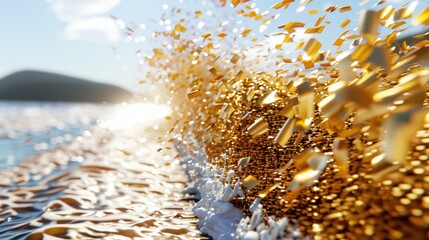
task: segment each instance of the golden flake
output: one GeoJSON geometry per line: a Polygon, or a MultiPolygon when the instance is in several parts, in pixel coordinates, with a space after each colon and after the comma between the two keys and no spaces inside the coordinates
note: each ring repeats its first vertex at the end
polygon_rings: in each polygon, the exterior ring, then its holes
{"type": "Polygon", "coordinates": [[[317,14],[318,12],[318,10],[316,9],[312,9],[308,10],[308,13],[311,15],[317,14]]]}
{"type": "Polygon", "coordinates": [[[261,135],[269,131],[269,125],[263,117],[257,119],[252,125],[247,128],[248,131],[250,135],[251,135],[254,137],[261,135]]]}
{"type": "Polygon", "coordinates": [[[241,158],[238,162],[238,164],[237,164],[239,168],[238,171],[241,171],[243,166],[247,165],[249,163],[250,159],[250,157],[243,157],[245,158],[241,158]]]}
{"type": "Polygon", "coordinates": [[[182,25],[178,23],[178,24],[175,25],[174,30],[176,32],[181,32],[183,33],[187,31],[187,28],[182,25]]]}
{"type": "Polygon", "coordinates": [[[206,34],[202,34],[201,37],[205,39],[211,37],[211,33],[204,33],[206,34]]]}
{"type": "Polygon", "coordinates": [[[245,36],[249,34],[252,30],[253,29],[244,29],[241,33],[242,36],[245,36]]]}
{"type": "Polygon", "coordinates": [[[362,36],[370,43],[374,42],[378,32],[379,13],[375,11],[367,10],[366,11],[362,11],[360,18],[359,25],[359,31],[362,36]]]}
{"type": "Polygon", "coordinates": [[[325,28],[325,26],[318,26],[320,27],[310,28],[306,29],[305,32],[305,33],[310,34],[318,34],[322,33],[325,28]]]}
{"type": "Polygon", "coordinates": [[[253,188],[261,182],[256,179],[256,178],[251,175],[248,176],[244,179],[243,180],[242,184],[245,188],[250,189],[252,189],[253,188]]]}
{"type": "Polygon", "coordinates": [[[326,13],[327,12],[331,12],[335,11],[338,7],[339,6],[329,6],[325,8],[326,13]]]}
{"type": "Polygon", "coordinates": [[[309,121],[313,120],[314,114],[314,99],[315,95],[313,89],[308,81],[303,81],[299,83],[298,82],[297,90],[299,102],[298,107],[298,116],[302,119],[306,121],[306,125],[309,125],[309,121]]]}
{"type": "Polygon", "coordinates": [[[202,92],[199,90],[195,90],[187,93],[187,97],[190,99],[195,98],[201,96],[202,96],[202,92]]]}
{"type": "Polygon", "coordinates": [[[315,27],[321,26],[320,25],[324,19],[325,19],[326,15],[323,16],[318,18],[315,23],[314,26],[315,27]]]}
{"type": "Polygon", "coordinates": [[[238,4],[242,3],[241,2],[240,0],[231,0],[231,4],[235,7],[239,5],[238,4]]]}
{"type": "Polygon", "coordinates": [[[275,184],[265,189],[258,194],[259,197],[261,198],[265,198],[268,194],[274,190],[280,185],[277,184],[275,184]]]}
{"type": "Polygon", "coordinates": [[[305,23],[301,22],[289,22],[289,23],[279,26],[279,28],[282,28],[287,31],[292,29],[300,27],[304,27],[305,25],[305,23]]]}
{"type": "Polygon", "coordinates": [[[231,63],[236,64],[240,58],[241,57],[237,54],[233,54],[233,55],[230,60],[231,63]]]}
{"type": "Polygon", "coordinates": [[[380,19],[381,20],[387,20],[391,17],[395,10],[391,5],[388,5],[386,6],[379,11],[380,19]]]}
{"type": "Polygon", "coordinates": [[[225,119],[227,119],[235,110],[232,106],[228,104],[224,104],[221,110],[220,117],[220,118],[225,119]]]}
{"type": "Polygon", "coordinates": [[[416,1],[414,1],[406,7],[401,8],[396,11],[395,11],[394,15],[394,19],[397,20],[402,19],[406,19],[411,18],[413,12],[416,7],[418,2],[416,1]]]}
{"type": "Polygon", "coordinates": [[[293,133],[295,124],[295,118],[288,118],[279,132],[273,141],[282,146],[285,146],[288,142],[293,133]]]}
{"type": "Polygon", "coordinates": [[[320,42],[314,38],[310,38],[306,43],[303,48],[309,56],[313,56],[317,54],[321,47],[322,46],[320,42]]]}
{"type": "Polygon", "coordinates": [[[277,91],[272,91],[265,94],[261,97],[258,100],[258,104],[262,105],[266,105],[271,104],[281,99],[278,94],[277,91]]]}
{"type": "Polygon", "coordinates": [[[333,144],[333,148],[334,158],[342,175],[345,177],[347,177],[349,173],[349,168],[348,159],[349,161],[348,154],[348,148],[346,139],[338,137],[334,139],[333,144]]]}
{"type": "Polygon", "coordinates": [[[342,6],[338,8],[340,12],[344,12],[351,11],[352,10],[351,6],[347,5],[348,6],[342,6]]]}
{"type": "Polygon", "coordinates": [[[202,12],[198,10],[199,11],[195,11],[195,18],[197,19],[201,17],[202,16],[202,12]]]}
{"type": "Polygon", "coordinates": [[[288,8],[288,7],[291,2],[294,2],[290,0],[283,0],[280,2],[275,4],[270,8],[277,9],[284,8],[288,8]]]}
{"type": "Polygon", "coordinates": [[[217,34],[218,37],[223,38],[229,35],[226,33],[222,33],[224,32],[217,34]]]}
{"type": "Polygon", "coordinates": [[[416,15],[417,16],[413,19],[413,23],[418,24],[429,25],[429,7],[428,7],[423,10],[423,11],[416,15]]]}

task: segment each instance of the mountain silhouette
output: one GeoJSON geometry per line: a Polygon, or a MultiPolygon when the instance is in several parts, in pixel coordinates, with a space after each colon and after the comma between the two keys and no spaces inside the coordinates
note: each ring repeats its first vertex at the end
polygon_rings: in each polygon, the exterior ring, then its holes
{"type": "Polygon", "coordinates": [[[110,103],[119,102],[131,99],[133,95],[132,93],[119,87],[107,84],[98,83],[82,79],[58,74],[39,71],[20,71],[7,76],[0,80],[0,100],[15,100],[38,101],[50,101],[73,102],[88,102],[99,103],[103,102],[110,103]]]}

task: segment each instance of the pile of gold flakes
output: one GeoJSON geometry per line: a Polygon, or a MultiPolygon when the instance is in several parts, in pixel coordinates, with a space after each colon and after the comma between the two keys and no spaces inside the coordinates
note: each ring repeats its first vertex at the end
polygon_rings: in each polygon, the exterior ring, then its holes
{"type": "MultiPolygon", "coordinates": [[[[396,9],[384,1],[376,2],[381,10],[366,10],[360,13],[360,19],[356,26],[348,26],[352,20],[346,19],[335,26],[325,19],[333,12],[347,12],[352,10],[352,6],[329,6],[325,9],[306,9],[312,1],[283,0],[272,6],[274,13],[296,10],[311,15],[322,13],[313,27],[308,27],[305,23],[292,21],[279,26],[280,32],[270,35],[283,38],[282,42],[251,57],[250,53],[263,49],[260,38],[252,37],[252,28],[234,29],[218,15],[219,23],[212,29],[195,27],[194,20],[206,15],[203,11],[187,12],[177,8],[172,9],[173,16],[184,16],[174,23],[171,31],[156,32],[153,36],[165,40],[163,45],[153,50],[153,55],[145,57],[153,70],[146,76],[156,84],[168,89],[170,103],[177,107],[176,125],[169,131],[180,135],[183,140],[194,138],[214,166],[236,171],[246,197],[234,199],[233,204],[239,209],[247,209],[256,198],[260,198],[267,216],[284,217],[298,220],[302,234],[319,239],[429,239],[429,94],[429,42],[428,37],[429,9],[424,1],[408,3],[396,9]],[[351,27],[339,36],[328,36],[337,51],[329,51],[333,46],[324,46],[315,36],[323,32],[326,27],[346,28],[351,27]],[[292,57],[282,51],[283,44],[294,44],[298,56],[292,57]],[[420,27],[419,33],[402,40],[398,37],[405,30],[420,27]],[[297,29],[302,29],[313,37],[295,41],[297,29]],[[276,49],[275,60],[268,63],[266,52],[276,49]],[[387,34],[379,35],[380,27],[390,30],[387,34]],[[347,51],[340,47],[347,42],[351,43],[347,51]]],[[[214,12],[227,8],[238,7],[235,16],[245,18],[262,26],[278,17],[270,12],[260,13],[250,0],[220,0],[211,3],[214,12]]]]}

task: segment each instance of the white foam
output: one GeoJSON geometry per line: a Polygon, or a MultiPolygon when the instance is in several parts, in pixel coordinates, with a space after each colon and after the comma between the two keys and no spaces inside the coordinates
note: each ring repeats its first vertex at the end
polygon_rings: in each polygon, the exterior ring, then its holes
{"type": "MultiPolygon", "coordinates": [[[[240,188],[240,180],[237,178],[233,180],[235,173],[232,169],[227,174],[224,182],[225,171],[210,164],[207,160],[205,150],[198,147],[198,143],[194,142],[194,149],[199,149],[191,152],[187,145],[180,141],[176,140],[175,144],[180,156],[183,166],[191,181],[189,188],[185,189],[183,193],[193,194],[199,200],[193,208],[194,214],[199,218],[198,225],[201,231],[215,239],[220,239],[224,240],[233,239],[260,240],[283,239],[303,239],[296,223],[292,223],[286,217],[276,221],[273,217],[268,217],[268,225],[263,223],[265,216],[260,199],[256,199],[250,207],[252,213],[251,217],[244,217],[243,213],[232,205],[229,201],[238,196],[243,196],[243,192],[240,188]]],[[[186,140],[188,144],[193,141],[186,140]]]]}

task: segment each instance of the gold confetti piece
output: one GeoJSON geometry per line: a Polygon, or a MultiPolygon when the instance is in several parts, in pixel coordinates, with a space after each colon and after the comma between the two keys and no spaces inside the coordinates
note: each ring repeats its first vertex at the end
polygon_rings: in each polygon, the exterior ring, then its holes
{"type": "Polygon", "coordinates": [[[388,5],[386,6],[379,11],[380,19],[381,20],[387,20],[391,17],[394,12],[395,9],[390,5],[388,5]]]}
{"type": "Polygon", "coordinates": [[[240,0],[231,0],[231,4],[235,7],[239,5],[238,4],[242,3],[241,2],[240,0]]]}
{"type": "Polygon", "coordinates": [[[128,151],[123,149],[118,149],[118,151],[119,151],[125,155],[128,156],[132,155],[133,154],[128,151]]]}
{"type": "Polygon", "coordinates": [[[407,19],[411,17],[413,12],[416,7],[418,3],[417,1],[414,1],[406,7],[401,8],[396,11],[395,10],[394,19],[396,20],[403,19],[407,19]]]}
{"type": "Polygon", "coordinates": [[[299,49],[303,47],[305,43],[304,41],[299,41],[297,44],[296,49],[299,49]]]}
{"type": "Polygon", "coordinates": [[[367,59],[366,60],[367,62],[371,64],[372,68],[378,67],[388,71],[388,69],[389,71],[391,66],[390,61],[387,50],[384,46],[380,46],[378,47],[374,47],[370,53],[371,53],[367,59]]]}
{"type": "Polygon", "coordinates": [[[202,96],[202,92],[199,90],[193,90],[195,91],[188,92],[187,95],[188,99],[196,98],[197,97],[202,96]]]}
{"type": "Polygon", "coordinates": [[[337,164],[339,170],[343,177],[347,177],[349,174],[349,169],[348,158],[349,160],[348,153],[348,147],[346,139],[338,137],[334,139],[333,144],[333,148],[334,158],[337,164]]]}
{"type": "Polygon", "coordinates": [[[250,157],[243,157],[245,158],[241,158],[238,162],[238,164],[237,164],[239,168],[238,170],[239,172],[242,171],[242,167],[248,164],[250,160],[250,157]]]}
{"type": "Polygon", "coordinates": [[[388,25],[389,28],[394,29],[395,29],[407,23],[405,21],[401,21],[399,22],[395,22],[391,24],[388,25]]]}
{"type": "Polygon", "coordinates": [[[279,28],[282,28],[287,31],[292,29],[300,27],[304,27],[305,25],[305,23],[301,22],[290,22],[284,25],[279,26],[279,28]]]}
{"type": "Polygon", "coordinates": [[[280,145],[283,146],[285,146],[288,142],[293,133],[295,124],[295,118],[288,118],[284,124],[280,131],[275,138],[274,141],[275,142],[280,145]]]}
{"type": "Polygon", "coordinates": [[[195,11],[195,18],[197,19],[201,17],[202,16],[202,12],[198,10],[199,11],[195,11]]]}
{"type": "Polygon", "coordinates": [[[386,40],[386,45],[390,46],[394,41],[396,41],[397,34],[396,32],[392,32],[386,37],[385,42],[386,40]]]}
{"type": "Polygon", "coordinates": [[[377,92],[373,97],[374,102],[385,105],[391,103],[397,99],[402,96],[404,96],[404,94],[413,90],[418,89],[422,87],[420,82],[418,81],[408,81],[400,85],[395,88],[391,88],[381,91],[377,92]]]}
{"type": "Polygon", "coordinates": [[[252,30],[250,29],[244,29],[241,33],[242,36],[245,36],[249,34],[252,30]]]}
{"type": "Polygon", "coordinates": [[[262,106],[265,105],[271,104],[281,99],[278,94],[277,91],[272,91],[265,94],[258,99],[258,104],[262,106]]]}
{"type": "Polygon", "coordinates": [[[318,34],[322,33],[325,28],[325,26],[321,26],[319,27],[311,28],[307,28],[305,31],[306,34],[318,34]]]}
{"type": "Polygon", "coordinates": [[[343,28],[347,26],[351,21],[350,19],[347,19],[343,21],[340,25],[341,28],[343,28]]]}
{"type": "Polygon", "coordinates": [[[303,48],[309,56],[313,56],[317,54],[321,47],[322,46],[320,42],[314,38],[310,38],[306,43],[304,47],[303,48]]]}
{"type": "Polygon", "coordinates": [[[305,150],[296,156],[294,157],[293,161],[296,168],[300,171],[305,169],[309,167],[308,164],[307,160],[311,158],[315,153],[314,151],[310,149],[307,149],[305,150]]]}
{"type": "Polygon", "coordinates": [[[313,119],[314,115],[314,97],[315,95],[313,89],[308,81],[303,81],[299,83],[298,82],[297,90],[299,103],[298,106],[298,116],[302,119],[304,120],[306,125],[309,126],[311,120],[313,119]]]}
{"type": "Polygon", "coordinates": [[[395,112],[389,119],[387,119],[383,125],[384,132],[383,136],[383,140],[385,144],[385,158],[391,163],[401,163],[405,161],[410,144],[403,144],[406,143],[410,143],[412,139],[415,135],[416,131],[422,127],[426,113],[426,112],[421,109],[421,107],[413,107],[405,110],[395,112]]]}
{"type": "Polygon", "coordinates": [[[292,104],[289,105],[285,107],[281,110],[278,113],[278,115],[290,118],[293,118],[296,114],[293,108],[292,104]]]}
{"type": "Polygon", "coordinates": [[[246,96],[245,100],[248,102],[250,102],[253,98],[255,94],[255,89],[253,88],[249,88],[246,94],[246,96]]]}
{"type": "Polygon", "coordinates": [[[345,39],[344,37],[338,37],[333,43],[334,46],[338,46],[339,47],[344,43],[345,39]]]}
{"type": "Polygon", "coordinates": [[[174,28],[174,31],[177,32],[181,32],[183,33],[187,31],[187,28],[180,24],[176,24],[174,28]]]}
{"type": "Polygon", "coordinates": [[[338,7],[338,5],[336,6],[329,6],[325,8],[325,12],[331,12],[335,11],[338,7]]]}
{"type": "Polygon", "coordinates": [[[350,10],[352,10],[351,6],[347,5],[348,6],[342,6],[338,8],[340,12],[352,11],[350,10]]]}
{"type": "Polygon", "coordinates": [[[247,176],[243,181],[242,184],[245,188],[249,189],[249,190],[253,188],[261,182],[256,179],[256,178],[251,175],[247,176]]]}
{"type": "Polygon", "coordinates": [[[209,72],[216,76],[220,75],[219,71],[214,67],[211,67],[209,70],[209,72]]]}
{"type": "Polygon", "coordinates": [[[429,25],[429,7],[428,7],[423,10],[423,11],[416,15],[417,16],[413,19],[413,23],[415,24],[418,24],[429,25]]]}
{"type": "Polygon", "coordinates": [[[295,1],[293,0],[283,0],[281,2],[274,4],[271,8],[275,9],[286,8],[284,9],[288,8],[289,4],[295,1]]]}
{"type": "Polygon", "coordinates": [[[232,106],[228,104],[224,104],[221,110],[220,117],[221,119],[225,119],[229,118],[229,117],[235,110],[232,106]]]}
{"type": "Polygon", "coordinates": [[[346,37],[348,39],[353,39],[358,38],[361,36],[358,34],[352,34],[346,37]]]}
{"type": "Polygon", "coordinates": [[[236,64],[240,58],[241,57],[237,54],[233,54],[233,55],[230,60],[231,63],[236,64]]]}
{"type": "Polygon", "coordinates": [[[311,15],[317,14],[318,12],[318,10],[316,9],[312,9],[308,10],[308,13],[311,15]]]}
{"type": "Polygon", "coordinates": [[[247,128],[248,131],[251,136],[255,137],[263,134],[269,131],[269,126],[265,119],[262,117],[258,119],[252,124],[252,125],[247,128]]]}
{"type": "Polygon", "coordinates": [[[202,34],[201,37],[205,39],[210,37],[211,35],[211,33],[205,33],[207,34],[202,34]]]}
{"type": "Polygon", "coordinates": [[[265,198],[268,194],[274,190],[280,185],[277,184],[275,184],[265,189],[258,194],[259,197],[261,198],[265,198]]]}
{"type": "Polygon", "coordinates": [[[228,34],[223,32],[216,35],[219,36],[217,37],[223,38],[227,36],[228,36],[228,34]]]}
{"type": "Polygon", "coordinates": [[[364,10],[366,11],[362,11],[360,18],[359,25],[359,31],[362,36],[370,43],[374,42],[378,33],[379,12],[368,10],[364,10]]]}
{"type": "Polygon", "coordinates": [[[317,170],[313,170],[309,168],[300,172],[294,177],[292,181],[288,186],[288,190],[292,191],[296,191],[304,187],[307,187],[313,185],[315,180],[318,178],[321,173],[321,172],[317,170]]]}
{"type": "Polygon", "coordinates": [[[338,68],[341,80],[346,82],[351,81],[355,78],[355,75],[353,71],[352,64],[352,58],[351,60],[352,53],[349,51],[345,52],[344,52],[337,56],[336,60],[338,63],[338,68]]]}
{"type": "Polygon", "coordinates": [[[356,61],[356,60],[360,62],[360,63],[364,63],[367,58],[371,55],[372,51],[372,45],[368,44],[361,44],[363,45],[359,45],[351,55],[351,60],[356,61]]]}
{"type": "Polygon", "coordinates": [[[320,25],[324,19],[325,19],[326,15],[323,16],[318,18],[315,23],[314,26],[315,27],[321,26],[320,25]]]}

